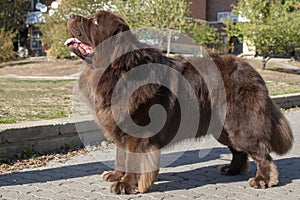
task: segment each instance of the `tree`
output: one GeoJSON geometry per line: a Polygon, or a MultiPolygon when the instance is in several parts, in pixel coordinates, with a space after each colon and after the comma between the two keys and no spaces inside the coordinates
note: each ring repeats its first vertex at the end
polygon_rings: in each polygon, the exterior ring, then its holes
{"type": "Polygon", "coordinates": [[[217,29],[211,26],[210,26],[208,22],[201,22],[201,23],[196,20],[192,23],[190,28],[185,31],[188,35],[190,33],[191,36],[197,43],[205,45],[214,44],[219,44],[220,42],[219,34],[217,29]]]}
{"type": "Polygon", "coordinates": [[[192,18],[189,8],[190,2],[183,0],[163,0],[142,0],[144,1],[136,0],[122,0],[120,1],[116,1],[113,6],[115,6],[117,11],[120,15],[124,17],[131,27],[135,29],[149,27],[153,27],[161,29],[173,29],[181,33],[187,34],[193,38],[197,43],[202,44],[211,44],[219,42],[219,36],[217,30],[209,25],[208,23],[198,20],[192,18]]]}
{"type": "Polygon", "coordinates": [[[26,19],[26,15],[27,13],[30,9],[30,2],[27,0],[0,0],[0,6],[1,4],[0,11],[0,28],[4,30],[5,31],[16,31],[16,30],[20,32],[24,31],[26,28],[26,23],[25,25],[26,19]]]}
{"type": "Polygon", "coordinates": [[[16,52],[14,51],[18,45],[18,35],[27,36],[26,21],[26,15],[30,8],[30,2],[27,0],[0,0],[0,33],[3,46],[4,45],[10,45],[12,46],[1,47],[1,60],[8,60],[16,58],[16,52]],[[11,40],[5,42],[3,40],[11,40]],[[5,53],[4,51],[5,48],[5,53]]]}
{"type": "Polygon", "coordinates": [[[16,58],[17,55],[15,51],[14,52],[13,43],[13,38],[14,38],[16,34],[14,32],[10,31],[5,31],[0,29],[0,62],[7,61],[11,60],[16,58]]]}
{"type": "Polygon", "coordinates": [[[233,10],[234,14],[247,19],[246,22],[237,22],[223,21],[226,25],[225,29],[228,33],[229,38],[233,36],[247,39],[249,43],[255,46],[256,52],[260,54],[263,58],[262,63],[263,69],[265,69],[267,61],[275,55],[282,54],[290,54],[293,48],[300,45],[300,12],[296,5],[299,5],[299,0],[282,1],[270,0],[241,0],[233,10]]]}
{"type": "Polygon", "coordinates": [[[125,18],[132,29],[136,29],[149,27],[158,28],[176,29],[180,32],[187,33],[193,33],[191,34],[197,37],[193,38],[200,44],[206,44],[218,42],[218,35],[216,30],[205,23],[201,23],[190,18],[189,5],[185,0],[164,0],[166,1],[158,0],[118,0],[113,2],[109,0],[104,1],[98,0],[89,0],[85,1],[75,0],[64,0],[55,14],[46,18],[46,23],[40,26],[43,36],[42,40],[43,42],[51,45],[51,50],[47,53],[58,56],[66,56],[68,52],[67,48],[63,45],[64,41],[71,36],[67,33],[66,26],[67,16],[72,13],[88,17],[95,13],[97,10],[104,9],[116,12],[125,18]]]}

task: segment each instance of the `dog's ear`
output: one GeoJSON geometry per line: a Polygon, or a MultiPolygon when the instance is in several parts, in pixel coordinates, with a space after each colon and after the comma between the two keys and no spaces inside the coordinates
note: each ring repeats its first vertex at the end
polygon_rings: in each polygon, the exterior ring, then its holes
{"type": "Polygon", "coordinates": [[[114,24],[115,24],[114,31],[112,36],[114,43],[115,48],[117,46],[118,46],[127,41],[132,41],[132,34],[128,24],[122,19],[121,18],[117,20],[116,20],[114,24]]]}
{"type": "Polygon", "coordinates": [[[113,35],[120,34],[118,33],[124,32],[130,30],[128,25],[124,23],[120,23],[114,32],[113,35]]]}

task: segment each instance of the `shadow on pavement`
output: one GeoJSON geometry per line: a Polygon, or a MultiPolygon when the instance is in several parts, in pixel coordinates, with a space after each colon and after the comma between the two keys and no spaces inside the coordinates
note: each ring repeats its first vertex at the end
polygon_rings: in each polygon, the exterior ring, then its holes
{"type": "MultiPolygon", "coordinates": [[[[36,183],[42,183],[59,180],[83,177],[100,174],[108,170],[112,170],[107,166],[112,166],[114,161],[94,162],[48,169],[40,169],[9,174],[0,175],[0,186],[9,186],[36,183]]],[[[152,191],[169,191],[173,190],[193,188],[209,184],[226,183],[243,181],[247,181],[251,177],[255,175],[256,168],[253,162],[251,162],[251,170],[246,176],[224,176],[219,174],[217,167],[220,165],[212,165],[203,167],[196,169],[188,170],[181,172],[172,172],[161,173],[158,178],[158,182],[153,187],[152,191]]],[[[280,186],[285,185],[290,183],[294,180],[300,179],[300,158],[295,157],[291,158],[278,159],[276,162],[280,173],[280,186]]],[[[210,150],[210,152],[205,158],[199,158],[199,150],[187,151],[181,157],[167,167],[175,167],[184,165],[188,165],[211,160],[220,159],[220,154],[227,154],[230,152],[225,148],[215,148],[210,150]]],[[[165,154],[162,159],[170,157],[183,152],[176,153],[165,154]]]]}
{"type": "MultiPolygon", "coordinates": [[[[253,160],[250,164],[250,172],[244,175],[228,176],[219,174],[218,167],[221,165],[212,165],[195,169],[179,172],[163,173],[159,174],[158,181],[161,181],[163,183],[158,183],[154,185],[152,191],[160,191],[158,192],[186,189],[190,189],[207,185],[212,184],[237,182],[244,181],[248,182],[248,179],[255,176],[256,172],[256,166],[253,160]]],[[[300,157],[294,157],[288,158],[278,159],[275,161],[279,171],[279,178],[280,182],[278,186],[283,186],[291,183],[295,180],[300,179],[300,157]]]]}

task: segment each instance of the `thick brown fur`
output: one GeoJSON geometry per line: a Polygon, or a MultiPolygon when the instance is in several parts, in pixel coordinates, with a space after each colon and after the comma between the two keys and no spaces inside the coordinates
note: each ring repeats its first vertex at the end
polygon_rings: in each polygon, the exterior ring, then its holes
{"type": "MultiPolygon", "coordinates": [[[[117,148],[116,167],[115,171],[103,173],[103,179],[112,182],[111,191],[118,194],[123,193],[129,194],[138,192],[143,193],[149,191],[158,174],[159,160],[159,150],[169,144],[178,130],[181,112],[179,103],[175,95],[166,88],[156,84],[148,84],[140,88],[130,97],[129,108],[130,116],[137,125],[144,126],[151,122],[148,113],[151,105],[158,104],[163,105],[168,115],[164,126],[158,134],[147,138],[140,138],[132,136],[121,130],[116,123],[112,114],[111,101],[113,90],[118,80],[127,72],[133,68],[147,63],[159,63],[171,67],[185,77],[190,83],[198,99],[201,117],[196,138],[206,135],[211,116],[211,107],[213,106],[214,94],[210,93],[201,74],[196,71],[193,66],[198,65],[200,70],[206,67],[203,59],[188,60],[181,58],[168,58],[158,50],[145,46],[137,41],[134,35],[129,31],[129,27],[120,16],[106,11],[100,11],[93,17],[89,19],[78,16],[72,17],[68,22],[68,31],[75,37],[94,48],[94,53],[88,58],[75,49],[71,49],[81,57],[87,59],[90,64],[83,72],[80,78],[79,85],[82,92],[86,96],[94,110],[97,122],[104,132],[105,136],[116,144],[117,148]],[[133,159],[131,153],[151,153],[147,158],[140,158],[140,166],[133,166],[140,169],[142,173],[134,173],[129,169],[133,159]],[[112,36],[116,37],[107,44],[102,42],[112,36]],[[127,31],[126,37],[118,34],[127,31]],[[146,168],[157,169],[149,172],[146,168]]],[[[257,165],[257,175],[249,180],[249,184],[255,188],[271,187],[278,184],[278,172],[270,153],[274,152],[281,155],[287,153],[293,142],[292,132],[284,116],[268,95],[268,90],[262,77],[246,62],[231,56],[222,56],[211,54],[213,60],[221,74],[224,84],[227,104],[225,121],[221,135],[217,138],[219,142],[229,147],[233,155],[233,159],[230,165],[221,167],[221,173],[228,175],[235,175],[247,171],[249,155],[257,165]]],[[[169,79],[170,86],[178,87],[177,79],[169,79]]],[[[150,76],[161,76],[165,75],[149,71],[145,71],[150,76]]],[[[192,137],[187,131],[187,135],[180,139],[192,137]]]]}

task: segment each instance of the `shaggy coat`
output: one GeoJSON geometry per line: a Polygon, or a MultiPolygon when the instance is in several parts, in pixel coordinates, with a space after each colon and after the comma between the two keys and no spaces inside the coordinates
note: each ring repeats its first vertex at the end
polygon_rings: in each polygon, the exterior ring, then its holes
{"type": "MultiPolygon", "coordinates": [[[[250,186],[256,188],[272,187],[278,184],[278,171],[270,153],[274,152],[280,155],[287,153],[292,146],[293,138],[291,130],[286,119],[268,95],[268,90],[262,77],[246,62],[231,56],[210,55],[218,70],[221,75],[225,91],[224,96],[220,96],[217,92],[211,91],[205,82],[207,67],[205,58],[197,58],[189,60],[182,58],[168,58],[158,50],[147,46],[139,42],[131,32],[126,22],[118,15],[105,11],[100,11],[90,18],[72,15],[68,21],[68,29],[73,38],[67,44],[72,51],[82,58],[88,63],[80,78],[79,87],[94,110],[96,120],[107,138],[114,142],[117,148],[116,170],[103,173],[103,180],[112,182],[111,191],[118,194],[123,193],[129,194],[138,192],[143,193],[149,191],[158,174],[160,149],[174,142],[191,137],[198,138],[207,134],[211,122],[222,126],[220,133],[216,135],[212,133],[220,143],[228,146],[233,155],[231,163],[220,168],[221,174],[234,175],[244,173],[247,169],[249,156],[254,160],[257,166],[257,175],[249,180],[250,186]],[[175,136],[180,126],[182,115],[188,113],[182,113],[179,102],[176,96],[168,87],[177,88],[177,90],[185,90],[179,82],[178,77],[172,78],[165,72],[160,73],[153,68],[147,68],[141,77],[158,79],[165,78],[168,85],[167,87],[154,83],[144,85],[133,92],[128,105],[129,116],[124,117],[112,114],[112,97],[117,83],[128,72],[136,67],[153,63],[168,66],[189,81],[193,91],[187,91],[186,102],[192,93],[196,95],[200,117],[196,134],[191,134],[186,129],[186,134],[177,138],[175,136]],[[138,126],[147,126],[151,121],[149,114],[151,107],[157,104],[163,105],[166,113],[165,123],[158,133],[145,138],[142,132],[141,137],[135,136],[125,131],[116,122],[116,118],[125,128],[130,117],[138,126]],[[148,153],[145,157],[134,156],[138,153],[148,153]],[[221,116],[223,111],[227,112],[223,120],[221,116]],[[215,114],[212,113],[212,109],[220,110],[215,114]],[[225,110],[221,110],[222,105],[226,105],[225,110]]],[[[139,81],[139,77],[131,80],[128,76],[117,96],[121,102],[130,82],[139,81]]],[[[187,109],[192,113],[195,107],[192,103],[187,109]]],[[[192,119],[195,116],[188,116],[192,119]]]]}

